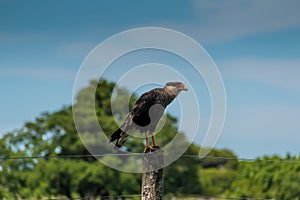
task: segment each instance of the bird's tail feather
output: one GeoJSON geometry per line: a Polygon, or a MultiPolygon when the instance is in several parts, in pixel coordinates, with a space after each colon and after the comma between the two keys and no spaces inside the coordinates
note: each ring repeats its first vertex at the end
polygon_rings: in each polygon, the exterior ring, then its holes
{"type": "Polygon", "coordinates": [[[123,131],[119,128],[120,129],[118,129],[111,135],[110,142],[112,142],[120,138],[123,131]]]}
{"type": "Polygon", "coordinates": [[[121,145],[125,143],[128,137],[128,135],[123,131],[119,128],[120,129],[118,129],[111,135],[110,142],[115,142],[113,141],[117,140],[116,142],[116,146],[119,147],[123,146],[121,145]]]}

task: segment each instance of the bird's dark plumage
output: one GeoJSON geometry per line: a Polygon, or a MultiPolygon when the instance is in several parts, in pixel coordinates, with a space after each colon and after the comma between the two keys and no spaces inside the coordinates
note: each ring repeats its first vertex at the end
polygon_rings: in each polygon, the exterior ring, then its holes
{"type": "Polygon", "coordinates": [[[164,88],[156,88],[145,93],[141,95],[141,96],[135,103],[132,109],[125,120],[121,127],[117,130],[111,135],[110,142],[117,140],[116,145],[117,147],[121,147],[128,137],[128,133],[133,130],[137,130],[142,133],[146,133],[148,132],[153,133],[160,119],[163,114],[165,109],[175,98],[182,90],[188,90],[183,83],[177,82],[168,82],[164,88]]]}

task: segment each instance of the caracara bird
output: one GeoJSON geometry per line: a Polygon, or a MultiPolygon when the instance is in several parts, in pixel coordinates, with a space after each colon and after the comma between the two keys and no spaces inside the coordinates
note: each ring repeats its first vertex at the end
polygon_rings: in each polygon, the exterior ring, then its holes
{"type": "Polygon", "coordinates": [[[175,98],[182,90],[186,91],[188,90],[184,84],[180,82],[167,82],[164,88],[156,88],[145,93],[136,101],[132,109],[119,129],[117,130],[111,135],[110,142],[116,141],[116,146],[120,148],[125,142],[128,138],[130,131],[137,130],[140,132],[145,134],[146,142],[145,153],[147,149],[153,149],[156,145],[155,140],[153,134],[156,127],[160,119],[163,114],[165,109],[175,98]],[[148,141],[148,136],[150,132],[152,140],[152,147],[148,141]]]}

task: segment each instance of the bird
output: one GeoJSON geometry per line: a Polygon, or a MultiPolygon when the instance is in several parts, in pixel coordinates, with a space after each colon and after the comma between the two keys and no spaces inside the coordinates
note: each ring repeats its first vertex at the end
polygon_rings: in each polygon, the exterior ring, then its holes
{"type": "Polygon", "coordinates": [[[187,91],[188,89],[183,83],[179,82],[167,82],[163,88],[156,88],[149,91],[141,95],[136,101],[133,106],[131,110],[128,114],[122,125],[112,134],[110,138],[110,142],[116,141],[115,147],[120,148],[127,140],[131,131],[136,130],[140,132],[145,134],[146,144],[144,151],[145,153],[148,149],[152,150],[157,147],[153,133],[154,133],[155,129],[167,106],[178,96],[181,91],[187,91]],[[149,143],[148,136],[150,132],[152,140],[152,147],[149,143]]]}

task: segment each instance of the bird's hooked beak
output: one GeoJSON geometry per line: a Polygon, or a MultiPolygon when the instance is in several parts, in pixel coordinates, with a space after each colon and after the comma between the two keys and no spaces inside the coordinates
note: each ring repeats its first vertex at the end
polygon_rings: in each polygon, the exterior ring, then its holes
{"type": "Polygon", "coordinates": [[[188,91],[188,88],[183,84],[181,84],[178,89],[181,90],[188,91]]]}

